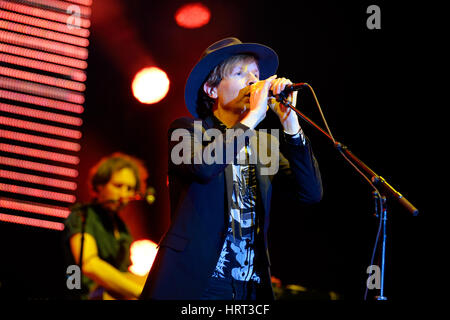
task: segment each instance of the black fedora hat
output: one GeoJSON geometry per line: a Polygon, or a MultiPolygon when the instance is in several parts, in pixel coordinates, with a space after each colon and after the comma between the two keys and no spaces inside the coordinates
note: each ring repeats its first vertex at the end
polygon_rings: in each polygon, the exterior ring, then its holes
{"type": "Polygon", "coordinates": [[[199,90],[212,70],[218,65],[230,57],[239,54],[251,54],[257,59],[260,73],[260,79],[263,80],[269,77],[275,73],[278,67],[278,56],[272,49],[264,45],[255,43],[243,43],[238,39],[233,37],[229,37],[216,42],[208,47],[204,52],[199,60],[190,73],[185,86],[185,102],[189,112],[196,118],[198,117],[197,110],[197,100],[199,90]]]}

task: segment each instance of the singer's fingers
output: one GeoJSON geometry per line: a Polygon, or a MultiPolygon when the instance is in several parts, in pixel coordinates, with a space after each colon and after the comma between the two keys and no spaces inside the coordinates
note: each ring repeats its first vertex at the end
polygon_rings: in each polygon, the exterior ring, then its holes
{"type": "Polygon", "coordinates": [[[279,78],[274,81],[273,81],[272,85],[271,90],[274,95],[280,94],[285,88],[288,85],[292,84],[292,81],[288,80],[290,79],[283,78],[279,78]]]}
{"type": "Polygon", "coordinates": [[[272,93],[275,95],[279,94],[281,92],[281,88],[280,84],[283,78],[277,78],[272,82],[271,89],[272,93]]]}
{"type": "Polygon", "coordinates": [[[272,85],[275,80],[276,82],[276,75],[274,75],[268,78],[264,81],[264,85],[263,89],[268,92],[272,85]]]}
{"type": "Polygon", "coordinates": [[[296,91],[295,91],[291,93],[292,95],[292,99],[291,101],[293,102],[294,106],[297,100],[297,96],[298,92],[296,91]]]}
{"type": "Polygon", "coordinates": [[[264,87],[269,85],[268,84],[272,83],[272,82],[276,77],[276,75],[274,75],[264,80],[262,80],[252,84],[251,85],[247,87],[245,87],[249,89],[249,93],[251,94],[255,92],[256,90],[260,90],[266,88],[264,87]]]}
{"type": "Polygon", "coordinates": [[[258,110],[257,112],[265,113],[267,110],[267,101],[270,87],[272,83],[276,77],[276,74],[264,80],[256,83],[252,85],[250,97],[250,110],[258,110]]]}

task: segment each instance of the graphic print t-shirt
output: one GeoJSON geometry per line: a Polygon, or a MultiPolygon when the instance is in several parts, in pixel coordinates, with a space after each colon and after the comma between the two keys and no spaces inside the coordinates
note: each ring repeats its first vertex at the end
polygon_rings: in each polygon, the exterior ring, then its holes
{"type": "Polygon", "coordinates": [[[224,244],[215,269],[212,276],[218,278],[246,281],[252,280],[259,283],[260,279],[254,268],[254,258],[255,254],[253,246],[255,234],[256,202],[257,190],[255,165],[248,162],[252,150],[248,147],[244,147],[239,154],[236,162],[232,165],[233,169],[233,187],[231,209],[229,217],[229,224],[224,244]]]}

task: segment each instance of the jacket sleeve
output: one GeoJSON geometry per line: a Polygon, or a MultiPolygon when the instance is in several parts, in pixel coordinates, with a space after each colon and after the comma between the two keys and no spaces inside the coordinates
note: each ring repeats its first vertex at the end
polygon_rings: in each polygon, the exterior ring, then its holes
{"type": "Polygon", "coordinates": [[[175,172],[183,176],[188,177],[202,183],[206,183],[223,171],[227,165],[233,161],[238,153],[244,145],[246,140],[255,134],[255,132],[243,124],[238,123],[224,134],[217,129],[213,129],[205,130],[202,121],[189,118],[181,118],[174,121],[171,125],[168,132],[169,146],[169,172],[175,172]],[[210,155],[214,155],[213,161],[207,157],[210,155]],[[227,134],[231,132],[234,134],[227,134]]]}
{"type": "Polygon", "coordinates": [[[321,177],[318,164],[311,147],[309,140],[305,136],[305,143],[303,144],[300,138],[292,139],[289,135],[283,134],[281,139],[279,171],[277,175],[276,179],[286,179],[287,181],[283,185],[293,190],[300,200],[305,203],[317,203],[322,199],[323,191],[321,177]]]}

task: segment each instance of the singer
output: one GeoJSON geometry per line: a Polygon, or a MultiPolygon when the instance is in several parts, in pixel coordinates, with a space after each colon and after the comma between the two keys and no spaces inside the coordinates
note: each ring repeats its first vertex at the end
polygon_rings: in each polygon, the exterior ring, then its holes
{"type": "Polygon", "coordinates": [[[69,264],[79,264],[81,247],[83,241],[82,266],[82,289],[76,292],[80,295],[76,298],[94,300],[119,299],[135,299],[139,297],[146,279],[129,273],[127,268],[131,265],[129,250],[132,239],[130,232],[118,213],[124,206],[140,192],[145,190],[148,172],[140,159],[121,153],[117,152],[100,160],[90,171],[89,185],[92,199],[92,203],[75,205],[65,223],[64,239],[67,250],[69,264]]]}
{"type": "MultiPolygon", "coordinates": [[[[140,299],[201,299],[240,300],[273,299],[267,239],[272,188],[285,186],[287,198],[290,191],[307,204],[320,201],[322,194],[320,173],[309,142],[302,131],[296,114],[276,101],[269,93],[277,96],[291,81],[274,75],[278,65],[278,56],[271,48],[260,44],[244,43],[235,38],[225,38],[208,47],[190,73],[185,88],[185,100],[188,110],[194,118],[182,118],[174,121],[169,128],[169,155],[175,144],[170,138],[174,131],[182,129],[193,146],[190,157],[196,157],[195,150],[208,148],[212,150],[234,150],[230,162],[209,164],[192,162],[177,164],[169,157],[169,183],[171,207],[171,226],[160,242],[160,247],[140,299]],[[266,154],[280,151],[272,149],[275,137],[254,129],[264,118],[269,107],[278,115],[284,131],[280,136],[282,152],[276,158],[279,163],[277,173],[261,175],[262,162],[251,163],[248,159],[263,147],[266,154]],[[194,121],[198,122],[200,118],[204,131],[214,128],[220,135],[209,141],[203,141],[194,134],[194,121]],[[230,137],[225,135],[225,130],[236,130],[237,134],[230,137]],[[248,141],[240,145],[242,135],[249,137],[248,141]],[[264,138],[267,144],[257,143],[264,138]],[[238,148],[228,148],[236,143],[238,148]]],[[[296,91],[288,94],[289,103],[296,104],[296,91]]],[[[274,212],[288,217],[299,212],[274,212]]]]}

